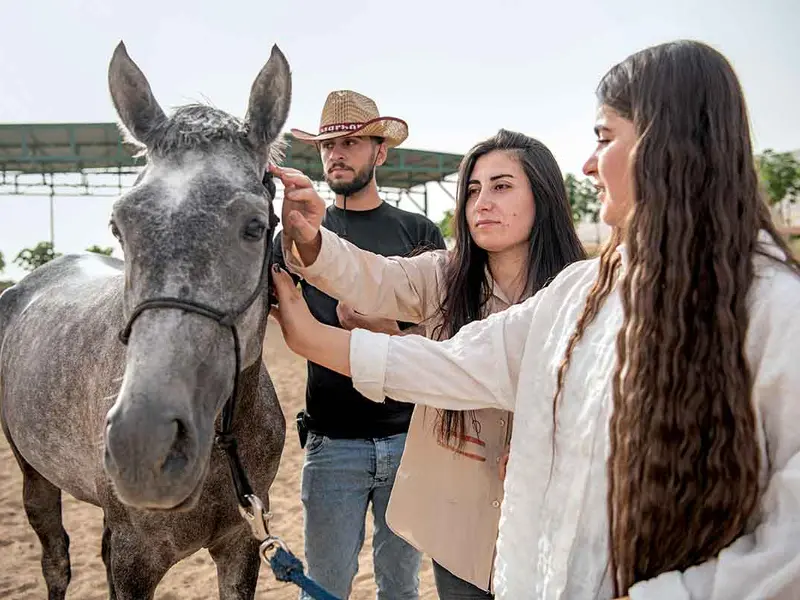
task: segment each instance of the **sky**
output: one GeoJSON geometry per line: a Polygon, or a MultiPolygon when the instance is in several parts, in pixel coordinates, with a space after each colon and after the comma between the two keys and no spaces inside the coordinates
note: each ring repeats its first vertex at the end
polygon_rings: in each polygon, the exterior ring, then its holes
{"type": "MultiPolygon", "coordinates": [[[[104,122],[117,120],[107,90],[107,62],[120,39],[147,77],[164,110],[187,102],[204,101],[240,117],[244,114],[251,84],[276,43],[285,54],[293,70],[293,97],[287,127],[316,130],[324,98],[334,89],[353,89],[374,98],[382,114],[406,119],[410,132],[405,147],[461,153],[502,127],[526,133],[549,145],[564,172],[578,173],[594,145],[595,86],[607,69],[645,46],[690,37],[711,44],[726,55],[738,73],[748,101],[756,152],[768,148],[784,151],[800,149],[800,35],[800,3],[795,0],[697,0],[580,0],[553,2],[430,0],[321,2],[317,0],[252,1],[50,0],[27,2],[0,0],[0,19],[4,24],[0,45],[0,123],[47,122],[104,122]]],[[[107,229],[112,198],[55,197],[55,248],[61,252],[79,251],[93,244],[119,248],[107,229]]],[[[49,239],[49,199],[0,195],[0,249],[9,264],[22,248],[49,239]]],[[[453,202],[432,187],[430,217],[436,221],[453,202]]],[[[25,273],[11,263],[1,278],[18,278],[25,273]]]]}

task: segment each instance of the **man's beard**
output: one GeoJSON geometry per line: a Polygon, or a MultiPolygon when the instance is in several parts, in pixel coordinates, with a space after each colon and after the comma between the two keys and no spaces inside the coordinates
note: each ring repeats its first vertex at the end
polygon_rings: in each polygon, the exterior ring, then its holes
{"type": "Polygon", "coordinates": [[[359,192],[366,187],[372,179],[373,173],[373,167],[370,166],[356,173],[352,181],[348,182],[331,180],[326,174],[326,182],[332,191],[337,194],[347,196],[351,196],[359,192]]]}

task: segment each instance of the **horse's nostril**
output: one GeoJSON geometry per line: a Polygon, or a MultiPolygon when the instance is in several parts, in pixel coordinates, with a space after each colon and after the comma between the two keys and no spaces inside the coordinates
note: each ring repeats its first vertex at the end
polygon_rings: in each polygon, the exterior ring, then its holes
{"type": "Polygon", "coordinates": [[[171,446],[164,459],[161,469],[163,473],[174,472],[176,473],[184,470],[189,461],[189,457],[191,445],[191,438],[187,428],[183,421],[177,419],[173,421],[174,435],[171,446]]]}
{"type": "Polygon", "coordinates": [[[104,450],[104,464],[106,468],[112,468],[115,464],[112,455],[106,443],[104,450]]]}

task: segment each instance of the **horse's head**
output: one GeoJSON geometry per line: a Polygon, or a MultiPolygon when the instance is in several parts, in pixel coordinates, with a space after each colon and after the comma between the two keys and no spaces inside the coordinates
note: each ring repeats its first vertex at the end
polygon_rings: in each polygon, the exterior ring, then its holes
{"type": "Polygon", "coordinates": [[[242,368],[259,361],[266,320],[266,287],[260,289],[268,239],[274,234],[275,217],[271,206],[275,188],[262,182],[268,163],[281,149],[278,137],[288,115],[291,96],[290,67],[277,46],[253,83],[245,120],[241,121],[217,109],[198,105],[179,107],[170,118],[160,108],[145,77],[120,43],[109,66],[109,88],[125,136],[145,153],[148,164],[134,187],[115,203],[110,224],[125,254],[124,313],[130,324],[125,372],[117,400],[107,415],[105,467],[122,501],[141,508],[185,508],[193,506],[203,485],[213,441],[215,419],[233,389],[235,344],[230,330],[207,315],[181,309],[180,303],[137,311],[149,299],[168,298],[207,306],[226,315],[242,311],[235,320],[241,345],[242,368]]]}

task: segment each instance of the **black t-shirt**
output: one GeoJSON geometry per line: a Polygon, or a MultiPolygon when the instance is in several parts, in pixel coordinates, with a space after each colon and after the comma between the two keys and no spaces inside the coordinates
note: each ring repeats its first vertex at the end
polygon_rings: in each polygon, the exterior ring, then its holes
{"type": "MultiPolygon", "coordinates": [[[[306,394],[306,421],[310,431],[333,438],[376,438],[408,431],[413,405],[388,399],[383,403],[372,402],[355,390],[351,379],[309,361],[306,394]]],[[[438,227],[423,215],[403,210],[383,202],[377,208],[365,211],[344,211],[334,205],[328,207],[322,225],[361,248],[385,256],[405,256],[422,251],[445,248],[444,240],[438,227]]],[[[336,312],[338,301],[300,279],[302,292],[311,312],[319,321],[332,326],[341,327],[336,312]]],[[[278,232],[274,245],[274,260],[285,268],[282,251],[281,236],[278,232]]],[[[399,323],[404,330],[412,324],[399,323]]]]}

